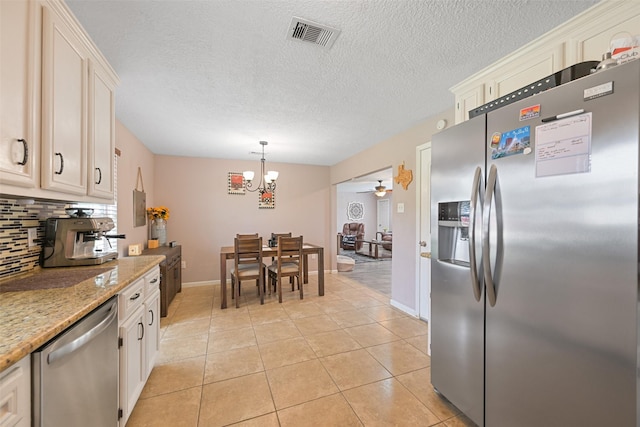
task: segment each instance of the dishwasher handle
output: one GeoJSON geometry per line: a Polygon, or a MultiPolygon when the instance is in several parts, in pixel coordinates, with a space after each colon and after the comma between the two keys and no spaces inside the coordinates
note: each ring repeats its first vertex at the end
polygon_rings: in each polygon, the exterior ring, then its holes
{"type": "Polygon", "coordinates": [[[97,325],[86,333],[67,344],[50,353],[47,358],[47,363],[51,365],[57,360],[65,357],[87,344],[109,327],[110,325],[115,319],[117,315],[117,301],[115,301],[110,308],[110,314],[97,325]]]}

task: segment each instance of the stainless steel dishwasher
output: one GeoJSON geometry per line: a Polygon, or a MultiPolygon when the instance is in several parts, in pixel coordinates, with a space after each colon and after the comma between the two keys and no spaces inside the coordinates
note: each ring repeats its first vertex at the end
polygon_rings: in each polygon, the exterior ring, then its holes
{"type": "Polygon", "coordinates": [[[33,426],[54,427],[118,426],[118,346],[117,297],[113,297],[32,354],[33,386],[33,426]]]}

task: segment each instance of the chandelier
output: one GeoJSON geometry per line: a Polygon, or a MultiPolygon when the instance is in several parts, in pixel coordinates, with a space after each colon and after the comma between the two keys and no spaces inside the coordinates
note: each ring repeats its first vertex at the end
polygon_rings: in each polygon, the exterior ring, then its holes
{"type": "Polygon", "coordinates": [[[379,185],[375,187],[375,195],[379,197],[383,197],[386,193],[386,187],[382,185],[382,180],[378,180],[379,184],[379,185]]]}
{"type": "Polygon", "coordinates": [[[260,171],[260,180],[256,188],[253,188],[253,179],[255,175],[253,171],[244,171],[243,176],[246,182],[245,187],[246,191],[253,192],[258,191],[262,194],[266,193],[270,193],[274,191],[276,187],[276,181],[279,175],[277,171],[268,171],[265,173],[266,168],[265,165],[264,147],[269,143],[266,141],[261,141],[259,142],[262,147],[262,153],[260,171]]]}

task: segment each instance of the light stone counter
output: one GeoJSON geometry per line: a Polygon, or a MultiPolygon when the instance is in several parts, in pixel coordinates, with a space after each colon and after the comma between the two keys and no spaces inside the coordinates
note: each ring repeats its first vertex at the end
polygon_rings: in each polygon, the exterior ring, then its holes
{"type": "Polygon", "coordinates": [[[37,269],[31,272],[0,281],[0,373],[50,340],[137,279],[164,260],[165,256],[138,256],[121,258],[98,266],[64,268],[64,274],[68,276],[78,271],[79,277],[86,277],[86,270],[98,267],[105,269],[103,273],[67,287],[47,289],[4,292],[2,288],[3,284],[7,286],[19,279],[28,279],[37,283],[40,278],[46,279],[49,271],[62,269],[37,269]]]}

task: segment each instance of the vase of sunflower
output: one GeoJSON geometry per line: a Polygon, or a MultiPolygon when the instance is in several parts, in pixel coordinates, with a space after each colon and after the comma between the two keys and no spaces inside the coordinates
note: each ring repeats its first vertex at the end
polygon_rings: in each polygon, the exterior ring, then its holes
{"type": "Polygon", "coordinates": [[[169,217],[169,208],[162,206],[157,207],[153,207],[147,208],[147,215],[150,220],[150,239],[157,239],[160,246],[166,245],[167,237],[166,233],[167,225],[167,220],[169,217]]]}

